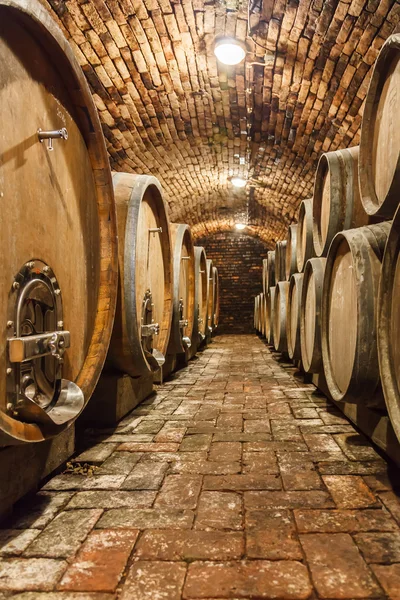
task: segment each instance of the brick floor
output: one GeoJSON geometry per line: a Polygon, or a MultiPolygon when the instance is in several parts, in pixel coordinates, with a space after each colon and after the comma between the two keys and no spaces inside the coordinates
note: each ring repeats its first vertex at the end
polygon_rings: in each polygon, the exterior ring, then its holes
{"type": "Polygon", "coordinates": [[[220,336],[188,366],[157,388],[157,393],[138,407],[113,430],[88,430],[85,449],[74,460],[96,465],[93,476],[63,473],[52,478],[37,495],[22,502],[0,531],[0,600],[92,600],[307,599],[400,599],[400,502],[393,486],[400,484],[399,472],[385,462],[368,441],[353,428],[346,418],[277,354],[272,354],[256,336],[220,336]]]}

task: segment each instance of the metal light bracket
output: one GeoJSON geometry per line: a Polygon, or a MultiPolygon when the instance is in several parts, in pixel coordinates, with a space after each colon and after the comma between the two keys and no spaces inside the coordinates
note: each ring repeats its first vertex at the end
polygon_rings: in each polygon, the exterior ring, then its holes
{"type": "Polygon", "coordinates": [[[47,148],[49,152],[54,150],[53,145],[53,139],[61,139],[66,141],[68,138],[68,132],[65,127],[58,130],[52,130],[44,131],[39,128],[37,132],[40,143],[44,143],[44,140],[48,140],[48,144],[47,148]]]}
{"type": "Polygon", "coordinates": [[[153,233],[153,237],[154,237],[156,233],[160,233],[161,235],[162,231],[162,227],[161,226],[159,227],[153,228],[149,228],[149,233],[153,233]]]}
{"type": "Polygon", "coordinates": [[[7,329],[7,363],[6,374],[7,412],[15,418],[28,423],[44,424],[50,426],[61,425],[76,417],[82,410],[84,403],[83,393],[75,383],[62,378],[64,352],[70,345],[70,331],[64,330],[61,291],[55,275],[50,266],[40,260],[36,259],[25,263],[14,279],[9,295],[7,329]]]}

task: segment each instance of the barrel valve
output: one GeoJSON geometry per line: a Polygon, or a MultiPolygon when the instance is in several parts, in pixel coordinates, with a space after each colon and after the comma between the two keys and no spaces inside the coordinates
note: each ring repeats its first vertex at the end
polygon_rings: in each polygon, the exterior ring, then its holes
{"type": "Polygon", "coordinates": [[[49,151],[53,151],[53,139],[59,139],[68,140],[68,132],[66,128],[62,128],[58,130],[54,130],[44,131],[39,128],[37,133],[38,133],[39,142],[43,143],[44,140],[48,139],[48,144],[47,148],[49,151]]]}

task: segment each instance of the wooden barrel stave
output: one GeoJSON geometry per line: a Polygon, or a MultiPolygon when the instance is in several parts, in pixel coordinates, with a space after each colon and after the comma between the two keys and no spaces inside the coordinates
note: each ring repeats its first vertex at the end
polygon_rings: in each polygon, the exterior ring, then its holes
{"type": "Polygon", "coordinates": [[[354,147],[326,153],[320,157],[315,178],[313,201],[313,232],[314,250],[317,257],[326,256],[331,242],[336,234],[344,230],[367,225],[369,221],[368,216],[363,208],[360,197],[358,182],[358,165],[359,147],[354,147]]]}
{"type": "Polygon", "coordinates": [[[54,436],[69,425],[90,398],[102,370],[110,339],[116,302],[117,260],[116,220],[109,163],[98,115],[88,85],[68,43],[59,28],[40,4],[34,0],[0,0],[0,97],[4,117],[0,133],[1,175],[0,180],[3,211],[0,244],[5,260],[0,280],[3,297],[0,308],[3,323],[11,322],[0,342],[2,373],[11,368],[10,376],[0,378],[0,444],[15,444],[23,442],[39,442],[54,436]],[[54,356],[26,361],[23,368],[9,363],[11,346],[7,340],[18,336],[19,319],[35,305],[33,328],[29,333],[25,323],[21,331],[21,345],[23,336],[62,330],[70,332],[70,348],[66,348],[62,363],[54,356]],[[53,152],[48,152],[49,140],[39,141],[45,130],[62,132],[52,140],[53,152]],[[24,376],[20,393],[12,391],[23,372],[24,376]],[[39,312],[45,304],[50,307],[39,323],[39,312]],[[58,394],[58,384],[64,390],[58,394]],[[21,299],[21,310],[16,307],[21,299]]]}
{"type": "Polygon", "coordinates": [[[170,337],[169,341],[168,350],[168,354],[178,354],[185,353],[190,346],[193,331],[195,274],[194,265],[194,248],[193,241],[189,226],[185,224],[171,224],[171,240],[173,251],[173,298],[172,307],[173,311],[170,337]]]}
{"type": "Polygon", "coordinates": [[[296,250],[297,270],[301,273],[303,272],[307,261],[315,256],[313,237],[313,203],[312,198],[301,201],[299,210],[298,225],[296,250]]]}
{"type": "Polygon", "coordinates": [[[320,373],[322,369],[321,324],[322,295],[326,258],[313,258],[307,261],[303,278],[300,319],[300,334],[301,356],[302,363],[304,370],[308,373],[320,373]]]}
{"type": "Polygon", "coordinates": [[[119,284],[117,309],[108,358],[108,366],[132,376],[139,376],[159,369],[167,352],[171,327],[172,311],[172,266],[170,230],[166,204],[163,199],[161,186],[158,180],[151,176],[126,173],[113,173],[113,180],[117,213],[117,220],[119,243],[119,284]],[[151,334],[150,330],[144,329],[158,324],[159,333],[151,334]]]}
{"type": "Polygon", "coordinates": [[[268,343],[273,346],[274,344],[273,328],[274,316],[274,308],[275,290],[275,286],[269,287],[269,294],[267,295],[266,310],[266,320],[265,318],[266,326],[266,338],[268,343]]]}
{"type": "Polygon", "coordinates": [[[197,349],[204,340],[206,336],[207,318],[207,273],[206,254],[203,247],[194,246],[195,260],[195,299],[194,322],[192,342],[192,352],[196,352],[197,349]]]}
{"type": "Polygon", "coordinates": [[[298,224],[291,224],[288,229],[288,234],[286,251],[285,264],[285,278],[288,282],[292,275],[297,272],[297,248],[298,224]]]}
{"type": "Polygon", "coordinates": [[[359,167],[359,182],[362,202],[367,213],[386,219],[392,219],[399,204],[400,190],[400,133],[398,125],[398,117],[400,110],[400,33],[396,33],[388,38],[382,48],[375,63],[365,102],[361,131],[359,167]]]}
{"type": "Polygon", "coordinates": [[[289,284],[287,319],[287,332],[288,352],[289,356],[292,360],[297,361],[301,359],[300,330],[300,323],[301,303],[303,279],[303,274],[296,273],[291,276],[289,284]]]}
{"type": "Polygon", "coordinates": [[[287,307],[288,301],[289,283],[286,281],[279,281],[275,287],[274,306],[274,310],[273,333],[275,350],[281,352],[287,352],[287,334],[286,330],[287,326],[287,307]]]}
{"type": "Polygon", "coordinates": [[[398,209],[393,221],[385,249],[379,286],[377,322],[379,368],[385,401],[391,422],[398,439],[400,440],[400,209],[398,209]]]}
{"type": "Polygon", "coordinates": [[[286,259],[287,241],[285,240],[283,241],[277,242],[275,250],[275,285],[280,281],[286,281],[286,259]]]}
{"type": "Polygon", "coordinates": [[[322,348],[325,376],[329,391],[335,401],[345,400],[350,403],[369,403],[380,382],[378,361],[376,316],[378,291],[383,253],[390,227],[390,223],[381,223],[375,225],[344,231],[335,236],[327,257],[322,306],[322,348]]]}
{"type": "Polygon", "coordinates": [[[213,272],[214,288],[215,292],[214,295],[213,318],[213,332],[218,328],[220,311],[220,297],[219,278],[218,271],[217,267],[213,266],[213,272]]]}

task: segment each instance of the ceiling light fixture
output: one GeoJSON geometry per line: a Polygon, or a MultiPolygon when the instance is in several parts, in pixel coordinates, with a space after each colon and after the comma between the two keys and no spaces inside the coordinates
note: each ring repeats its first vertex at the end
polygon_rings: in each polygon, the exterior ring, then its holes
{"type": "Polygon", "coordinates": [[[215,42],[214,53],[218,60],[222,63],[226,65],[236,65],[243,61],[246,54],[246,50],[244,44],[233,38],[223,38],[215,42]]]}
{"type": "Polygon", "coordinates": [[[246,225],[242,223],[236,223],[235,226],[237,230],[244,230],[246,227],[246,225]]]}
{"type": "Polygon", "coordinates": [[[234,187],[241,188],[245,187],[247,183],[247,180],[240,177],[235,176],[230,179],[231,182],[234,187]]]}

